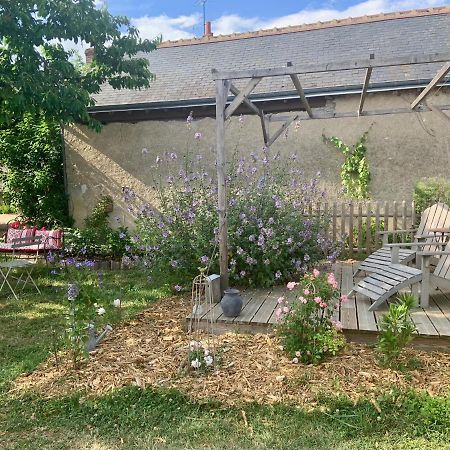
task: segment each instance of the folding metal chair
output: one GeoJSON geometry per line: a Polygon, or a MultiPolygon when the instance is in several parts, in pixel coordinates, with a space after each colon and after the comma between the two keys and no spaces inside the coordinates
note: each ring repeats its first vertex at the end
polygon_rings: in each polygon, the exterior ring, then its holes
{"type": "Polygon", "coordinates": [[[16,292],[20,283],[22,283],[22,291],[28,283],[32,284],[40,295],[41,293],[32,276],[33,269],[39,257],[39,252],[42,241],[42,236],[31,236],[29,237],[22,237],[13,239],[11,244],[12,254],[11,258],[5,262],[0,262],[0,271],[3,281],[0,287],[0,293],[5,285],[9,288],[16,300],[19,300],[16,292]],[[19,276],[15,276],[16,269],[21,270],[19,276]]]}

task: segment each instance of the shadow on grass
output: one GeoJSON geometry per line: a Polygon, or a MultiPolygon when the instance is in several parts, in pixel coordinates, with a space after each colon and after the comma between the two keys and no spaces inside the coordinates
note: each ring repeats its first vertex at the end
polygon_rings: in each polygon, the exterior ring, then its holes
{"type": "Polygon", "coordinates": [[[217,403],[198,403],[175,391],[149,389],[142,390],[136,387],[128,387],[102,397],[87,399],[79,395],[49,400],[33,395],[7,401],[2,407],[4,446],[8,435],[15,437],[13,448],[37,448],[37,444],[49,448],[64,448],[67,439],[80,441],[71,448],[84,448],[81,441],[100,442],[108,448],[184,448],[233,449],[298,449],[391,448],[444,448],[450,437],[448,426],[450,403],[448,399],[415,394],[393,395],[379,400],[380,413],[371,402],[361,401],[356,405],[344,399],[329,399],[311,413],[295,406],[283,405],[265,406],[254,404],[237,407],[226,407],[217,403]],[[39,434],[34,440],[30,439],[35,433],[39,434]]]}
{"type": "MultiPolygon", "coordinates": [[[[37,292],[25,291],[17,301],[11,296],[0,296],[0,393],[6,389],[8,383],[21,373],[28,372],[32,370],[49,355],[53,348],[62,346],[60,337],[64,331],[67,308],[65,299],[68,279],[64,272],[56,276],[50,276],[51,267],[39,267],[35,272],[35,279],[41,288],[41,296],[37,292]]],[[[112,301],[117,298],[121,298],[123,302],[122,320],[126,320],[144,309],[157,300],[170,295],[170,289],[162,283],[158,285],[149,283],[145,275],[138,271],[129,270],[127,271],[107,272],[104,276],[105,292],[112,301]]]]}

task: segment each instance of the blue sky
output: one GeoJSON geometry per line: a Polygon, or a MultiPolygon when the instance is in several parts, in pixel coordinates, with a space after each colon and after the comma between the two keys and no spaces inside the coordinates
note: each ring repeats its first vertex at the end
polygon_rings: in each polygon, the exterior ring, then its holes
{"type": "MultiPolygon", "coordinates": [[[[214,34],[224,34],[268,28],[302,24],[328,20],[335,18],[355,17],[367,14],[437,6],[445,4],[445,0],[396,0],[392,1],[382,0],[313,0],[309,1],[283,0],[207,0],[206,6],[207,14],[207,19],[212,21],[214,34]]],[[[149,38],[162,34],[165,41],[202,35],[203,22],[201,0],[96,0],[97,5],[105,2],[111,13],[115,15],[125,15],[132,19],[132,23],[139,28],[142,37],[149,38]]]]}

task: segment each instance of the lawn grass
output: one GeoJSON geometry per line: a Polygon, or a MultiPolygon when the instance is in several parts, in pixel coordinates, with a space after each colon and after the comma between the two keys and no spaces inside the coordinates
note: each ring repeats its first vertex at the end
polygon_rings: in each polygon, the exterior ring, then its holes
{"type": "MultiPolygon", "coordinates": [[[[8,392],[8,384],[20,373],[31,371],[50,354],[52,346],[52,329],[59,331],[63,328],[64,307],[62,301],[66,289],[64,276],[51,277],[45,268],[40,271],[38,282],[44,287],[42,297],[29,294],[18,302],[11,298],[0,297],[0,449],[7,449],[276,449],[450,449],[450,397],[432,398],[427,394],[390,392],[377,400],[377,408],[372,402],[363,399],[356,405],[344,398],[317,398],[315,407],[308,411],[293,405],[269,405],[249,404],[231,408],[217,403],[199,403],[179,393],[150,387],[144,390],[131,386],[100,397],[87,398],[83,392],[58,398],[46,399],[45,394],[8,392]]],[[[111,291],[111,298],[122,297],[125,307],[124,316],[132,316],[156,300],[171,293],[168,286],[150,284],[142,274],[136,271],[109,272],[105,276],[105,287],[111,291]]]]}

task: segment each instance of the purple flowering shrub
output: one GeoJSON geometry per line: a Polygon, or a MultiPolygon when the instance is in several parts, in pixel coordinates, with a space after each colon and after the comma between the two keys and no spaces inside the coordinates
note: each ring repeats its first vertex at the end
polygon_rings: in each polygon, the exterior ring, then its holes
{"type": "MultiPolygon", "coordinates": [[[[325,195],[319,190],[317,178],[306,182],[302,171],[294,167],[294,156],[284,160],[264,147],[260,152],[242,156],[235,152],[227,169],[228,207],[229,267],[231,280],[239,285],[268,286],[300,276],[316,263],[324,258],[335,259],[338,253],[337,247],[325,237],[329,222],[328,217],[308,215],[309,206],[325,195]]],[[[133,238],[135,257],[139,256],[145,265],[155,272],[174,273],[180,278],[191,279],[200,266],[210,266],[210,271],[218,271],[218,238],[217,187],[216,174],[213,165],[205,163],[200,155],[187,151],[183,158],[171,151],[156,157],[155,164],[151,167],[156,198],[154,207],[141,203],[132,188],[124,188],[124,200],[129,210],[137,216],[137,231],[133,238]]]]}
{"type": "Polygon", "coordinates": [[[338,310],[340,303],[348,301],[347,296],[341,296],[336,279],[333,273],[324,274],[315,269],[311,274],[305,274],[300,283],[292,282],[287,283],[288,295],[279,298],[275,314],[277,318],[277,333],[281,340],[284,350],[292,360],[295,365],[300,362],[308,364],[321,362],[326,356],[334,356],[345,345],[345,338],[339,333],[342,329],[342,324],[333,315],[338,310]]]}
{"type": "Polygon", "coordinates": [[[248,284],[256,286],[269,286],[296,277],[306,272],[310,267],[326,257],[335,258],[337,254],[335,246],[325,237],[329,221],[327,216],[309,216],[307,212],[312,203],[326,195],[318,189],[318,178],[306,182],[301,170],[293,166],[294,155],[287,161],[280,160],[279,154],[271,155],[267,148],[263,148],[260,154],[252,153],[247,158],[241,157],[233,163],[228,210],[229,226],[230,272],[231,278],[242,284],[248,284]]]}

